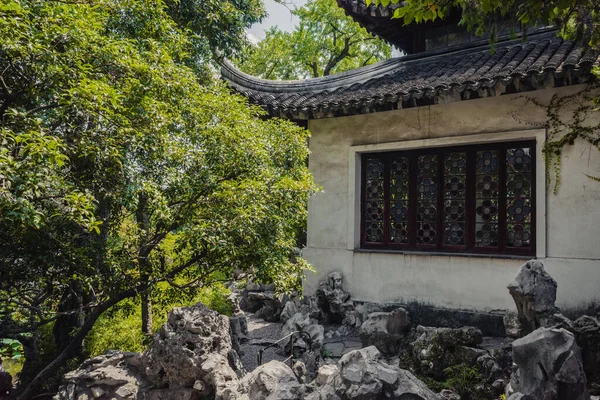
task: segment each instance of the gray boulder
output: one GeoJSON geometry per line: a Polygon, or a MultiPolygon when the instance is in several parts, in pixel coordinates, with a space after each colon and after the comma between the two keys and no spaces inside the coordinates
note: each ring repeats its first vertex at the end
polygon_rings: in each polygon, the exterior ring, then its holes
{"type": "Polygon", "coordinates": [[[229,334],[230,328],[229,319],[201,304],[190,307],[175,308],[169,313],[167,321],[161,328],[149,348],[142,356],[142,362],[145,367],[145,373],[150,380],[160,385],[174,384],[184,387],[192,387],[194,383],[202,373],[201,366],[210,354],[218,354],[227,360],[228,352],[232,350],[232,342],[229,334]]]}
{"type": "Polygon", "coordinates": [[[86,361],[76,370],[65,375],[55,399],[60,400],[117,399],[146,400],[195,400],[201,398],[211,398],[217,400],[228,400],[237,399],[240,394],[238,377],[231,364],[232,355],[238,356],[233,349],[229,333],[230,327],[229,319],[200,304],[190,307],[176,308],[171,311],[166,322],[155,337],[149,349],[141,354],[129,353],[115,353],[94,358],[86,361]]]}
{"type": "Polygon", "coordinates": [[[513,342],[513,358],[516,368],[507,387],[507,396],[518,392],[536,399],[553,400],[588,400],[587,382],[583,367],[580,350],[575,341],[574,335],[563,329],[539,328],[526,336],[513,342]]]}
{"type": "Polygon", "coordinates": [[[407,311],[401,307],[391,312],[376,312],[369,314],[368,318],[361,326],[359,332],[363,346],[366,347],[373,345],[382,353],[390,356],[398,354],[402,345],[405,341],[405,335],[410,327],[410,323],[407,311]]]}
{"type": "Polygon", "coordinates": [[[347,353],[340,359],[337,370],[327,378],[326,384],[307,398],[313,400],[332,400],[336,399],[345,400],[374,400],[387,398],[423,400],[439,400],[439,396],[432,392],[427,386],[408,371],[387,364],[383,361],[380,353],[374,345],[347,353]]]}
{"type": "Polygon", "coordinates": [[[600,383],[600,319],[589,316],[582,316],[573,322],[570,331],[574,333],[577,342],[581,349],[584,368],[588,382],[596,383],[600,383]]]}
{"type": "Polygon", "coordinates": [[[298,400],[303,398],[304,388],[298,381],[294,373],[288,366],[281,362],[274,360],[258,367],[244,378],[240,384],[250,400],[298,400]]]}
{"type": "Polygon", "coordinates": [[[515,278],[508,286],[509,291],[515,302],[518,314],[518,318],[521,328],[521,334],[528,334],[541,327],[550,327],[556,324],[555,314],[559,313],[559,309],[555,305],[557,286],[556,281],[545,271],[542,263],[536,260],[530,260],[521,266],[515,278]]]}
{"type": "Polygon", "coordinates": [[[139,357],[136,353],[123,353],[119,352],[100,356],[87,360],[76,370],[68,373],[63,377],[63,382],[54,398],[56,400],[85,400],[98,398],[132,400],[136,400],[141,388],[151,385],[136,368],[130,365],[139,357]]]}
{"type": "Polygon", "coordinates": [[[422,372],[436,379],[443,379],[445,369],[451,366],[464,363],[474,365],[480,357],[487,355],[487,351],[475,347],[482,343],[482,334],[480,330],[474,327],[450,328],[439,328],[418,326],[416,330],[418,337],[411,345],[412,353],[413,358],[422,372]]]}
{"type": "MultiPolygon", "coordinates": [[[[281,338],[285,338],[292,333],[302,331],[306,326],[310,325],[310,318],[300,313],[295,313],[292,317],[288,319],[282,327],[280,335],[281,338]]],[[[287,338],[289,339],[281,340],[280,344],[284,350],[288,351],[291,344],[291,338],[287,338]]]]}
{"type": "Polygon", "coordinates": [[[312,347],[312,349],[319,349],[323,346],[324,338],[324,326],[317,324],[311,324],[304,327],[301,331],[308,333],[312,347]]]}
{"type": "Polygon", "coordinates": [[[350,298],[350,294],[343,289],[343,280],[342,275],[338,272],[332,272],[327,276],[327,280],[320,285],[316,292],[317,305],[321,311],[321,317],[324,321],[339,324],[342,322],[348,313],[354,310],[354,304],[350,298]]]}
{"type": "Polygon", "coordinates": [[[263,292],[251,292],[247,293],[247,300],[251,311],[254,312],[257,317],[262,318],[266,321],[271,322],[278,322],[283,307],[279,298],[271,291],[267,291],[263,292]]]}
{"type": "Polygon", "coordinates": [[[286,302],[280,315],[280,320],[285,323],[286,321],[294,315],[299,312],[298,308],[295,303],[294,301],[289,301],[287,302],[286,302]]]}
{"type": "Polygon", "coordinates": [[[322,386],[326,384],[331,376],[338,372],[339,368],[337,365],[333,364],[325,364],[319,368],[317,372],[316,383],[320,386],[322,386]]]}

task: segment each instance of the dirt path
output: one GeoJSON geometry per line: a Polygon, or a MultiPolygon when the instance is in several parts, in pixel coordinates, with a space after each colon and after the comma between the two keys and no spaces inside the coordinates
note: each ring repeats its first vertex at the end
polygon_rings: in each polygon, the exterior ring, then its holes
{"type": "MultiPolygon", "coordinates": [[[[248,338],[248,342],[239,345],[244,354],[240,357],[246,370],[249,372],[255,369],[258,365],[257,358],[260,350],[269,344],[279,340],[282,323],[267,322],[260,318],[256,318],[253,314],[247,312],[248,338]]],[[[286,357],[278,352],[278,348],[274,347],[266,350],[263,355],[263,363],[273,360],[283,361],[286,357]]]]}

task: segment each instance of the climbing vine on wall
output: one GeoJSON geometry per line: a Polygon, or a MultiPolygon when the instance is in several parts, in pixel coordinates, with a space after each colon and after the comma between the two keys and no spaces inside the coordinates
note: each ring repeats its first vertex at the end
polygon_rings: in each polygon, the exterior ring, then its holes
{"type": "MultiPolygon", "coordinates": [[[[578,140],[585,140],[600,152],[600,120],[599,116],[600,108],[599,82],[591,82],[582,90],[567,96],[553,95],[549,102],[545,103],[529,96],[522,96],[518,97],[526,99],[526,103],[530,103],[543,109],[547,117],[544,122],[538,123],[523,120],[514,114],[514,118],[529,125],[536,125],[547,129],[547,139],[542,149],[546,167],[547,184],[553,186],[553,193],[557,192],[561,179],[561,158],[564,148],[568,145],[572,145],[578,140]]],[[[600,182],[600,177],[585,174],[591,179],[600,182]]]]}

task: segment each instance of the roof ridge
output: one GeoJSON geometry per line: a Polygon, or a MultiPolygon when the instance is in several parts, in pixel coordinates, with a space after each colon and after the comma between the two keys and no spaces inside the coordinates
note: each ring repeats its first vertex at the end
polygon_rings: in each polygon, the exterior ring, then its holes
{"type": "MultiPolygon", "coordinates": [[[[421,53],[392,58],[352,70],[322,77],[299,80],[288,80],[284,81],[263,79],[246,73],[237,68],[228,60],[224,60],[221,64],[221,74],[226,80],[248,89],[271,93],[279,93],[291,91],[302,92],[310,91],[318,92],[351,86],[358,83],[363,84],[374,78],[397,72],[410,64],[427,60],[436,61],[441,58],[456,57],[470,53],[488,50],[492,47],[489,43],[472,46],[466,46],[450,51],[440,51],[421,53]]],[[[551,36],[555,38],[554,29],[530,35],[528,42],[524,42],[520,39],[513,39],[496,44],[496,51],[509,47],[524,45],[539,40],[547,39],[551,36]]]]}

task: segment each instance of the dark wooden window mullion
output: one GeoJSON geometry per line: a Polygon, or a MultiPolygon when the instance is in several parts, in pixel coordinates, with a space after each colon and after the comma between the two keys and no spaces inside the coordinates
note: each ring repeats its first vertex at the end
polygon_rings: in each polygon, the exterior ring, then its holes
{"type": "Polygon", "coordinates": [[[367,159],[366,154],[361,154],[361,183],[360,187],[361,193],[361,199],[360,210],[361,214],[360,227],[360,242],[362,247],[366,242],[366,229],[365,225],[366,213],[366,168],[367,159]]]}
{"type": "Polygon", "coordinates": [[[466,226],[466,249],[470,251],[475,248],[476,216],[476,175],[475,171],[476,159],[476,150],[466,152],[466,193],[465,208],[466,216],[465,214],[466,226]]]}
{"type": "Polygon", "coordinates": [[[437,249],[443,248],[444,238],[444,226],[445,222],[444,207],[444,196],[445,190],[444,185],[445,181],[444,170],[444,153],[438,153],[438,169],[436,186],[437,188],[437,211],[436,215],[437,221],[437,228],[436,226],[437,234],[436,238],[437,242],[436,245],[437,249]]]}
{"type": "Polygon", "coordinates": [[[532,211],[531,218],[530,233],[531,253],[537,257],[536,237],[536,233],[537,205],[536,195],[537,197],[536,178],[536,144],[535,142],[531,144],[530,156],[531,158],[531,203],[532,211]]]}
{"type": "Polygon", "coordinates": [[[409,248],[416,248],[417,221],[417,157],[414,153],[409,155],[409,217],[408,230],[409,248]]]}
{"type": "Polygon", "coordinates": [[[498,221],[498,244],[500,252],[504,252],[506,247],[507,217],[507,209],[506,186],[506,148],[501,148],[499,151],[499,186],[498,221]]]}
{"type": "Polygon", "coordinates": [[[384,245],[389,245],[390,241],[390,162],[391,164],[390,157],[386,157],[383,159],[384,169],[384,217],[383,215],[384,223],[383,231],[384,233],[384,237],[383,241],[384,245]]]}

